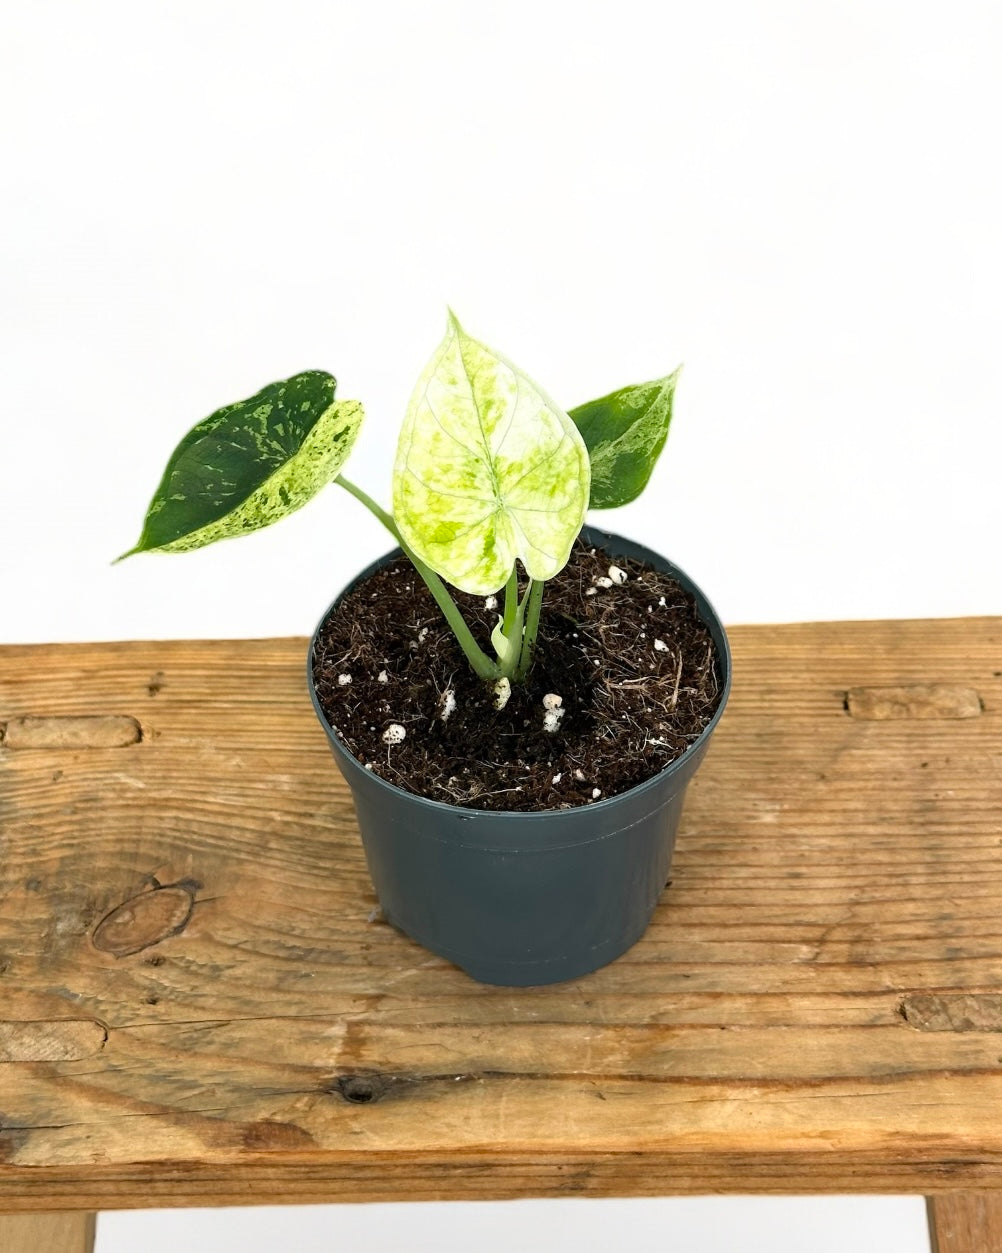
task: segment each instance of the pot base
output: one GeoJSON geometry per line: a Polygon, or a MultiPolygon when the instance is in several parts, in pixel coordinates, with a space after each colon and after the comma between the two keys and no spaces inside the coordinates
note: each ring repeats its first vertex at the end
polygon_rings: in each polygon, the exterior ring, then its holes
{"type": "Polygon", "coordinates": [[[429,951],[451,962],[476,981],[488,985],[507,987],[526,987],[543,986],[572,981],[592,973],[613,962],[632,948],[643,936],[650,922],[650,916],[644,918],[642,925],[633,929],[627,936],[603,943],[587,951],[577,951],[567,955],[526,962],[486,961],[450,951],[440,945],[430,943],[418,936],[411,935],[390,916],[385,916],[387,922],[429,951]]]}

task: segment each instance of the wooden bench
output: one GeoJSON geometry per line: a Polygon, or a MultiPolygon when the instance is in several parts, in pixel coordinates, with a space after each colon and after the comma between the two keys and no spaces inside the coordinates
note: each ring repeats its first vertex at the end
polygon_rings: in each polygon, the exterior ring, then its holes
{"type": "Polygon", "coordinates": [[[939,1253],[988,1253],[1002,1244],[1002,1020],[1002,619],[736,627],[734,696],[687,802],[670,884],[647,937],[616,964],[575,983],[522,991],[481,986],[381,922],[344,788],[304,692],[304,640],[135,643],[0,648],[0,1210],[3,1253],[80,1253],[92,1237],[91,1214],[100,1208],[705,1193],[912,1192],[928,1196],[939,1253]]]}

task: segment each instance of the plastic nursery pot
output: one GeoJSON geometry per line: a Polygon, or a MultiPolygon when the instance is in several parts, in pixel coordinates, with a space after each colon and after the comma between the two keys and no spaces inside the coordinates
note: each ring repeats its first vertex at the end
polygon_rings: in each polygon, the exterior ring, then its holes
{"type": "MultiPolygon", "coordinates": [[[[573,979],[600,968],[628,950],[644,933],[666,881],[686,788],[702,758],[726,702],[731,682],[730,650],[722,624],[701,590],[676,566],[639,544],[587,526],[581,538],[615,557],[632,557],[671,575],[692,595],[716,648],[722,683],[721,701],[710,723],[685,753],[652,778],[622,794],[577,808],[530,812],[483,811],[444,804],[411,794],[362,767],[327,723],[317,700],[313,679],[313,638],[307,663],[310,694],[334,756],[352,792],[368,866],[386,920],[432,952],[451,960],[480,982],[511,986],[533,986],[573,979]]],[[[341,596],[401,552],[399,548],[363,570],[341,596]]],[[[320,622],[338,605],[339,596],[320,622]]]]}

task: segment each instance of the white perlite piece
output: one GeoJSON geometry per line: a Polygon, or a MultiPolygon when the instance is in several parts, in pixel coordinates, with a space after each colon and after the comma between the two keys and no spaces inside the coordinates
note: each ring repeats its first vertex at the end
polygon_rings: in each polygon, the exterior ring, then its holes
{"type": "Polygon", "coordinates": [[[511,684],[509,678],[500,678],[494,686],[495,702],[495,708],[499,710],[503,709],[509,701],[511,694],[511,684]]]}
{"type": "Polygon", "coordinates": [[[612,578],[604,576],[600,576],[594,579],[594,582],[597,587],[604,588],[609,588],[613,586],[613,582],[612,578]]]}
{"type": "Polygon", "coordinates": [[[352,680],[351,674],[347,673],[340,673],[337,678],[337,682],[339,686],[346,686],[351,684],[352,680]]]}
{"type": "Polygon", "coordinates": [[[456,700],[454,690],[448,689],[443,694],[441,698],[441,717],[443,722],[447,720],[456,707],[456,700]]]}
{"type": "Polygon", "coordinates": [[[668,651],[668,647],[663,640],[657,637],[654,641],[654,646],[655,650],[660,651],[668,651]]]}
{"type": "Polygon", "coordinates": [[[418,631],[417,641],[418,645],[422,644],[427,637],[429,628],[423,627],[418,631]]]}
{"type": "Polygon", "coordinates": [[[585,594],[588,596],[593,596],[597,594],[597,590],[594,586],[587,588],[585,594]]]}
{"type": "Polygon", "coordinates": [[[401,724],[391,723],[384,731],[382,735],[383,741],[389,745],[395,745],[401,743],[406,737],[406,730],[401,724]]]}
{"type": "Polygon", "coordinates": [[[386,669],[382,669],[377,677],[377,682],[384,684],[388,683],[389,679],[388,673],[386,669]]]}
{"type": "Polygon", "coordinates": [[[602,792],[600,788],[595,787],[592,791],[592,798],[597,799],[601,796],[602,792]]]}
{"type": "Polygon", "coordinates": [[[553,733],[557,729],[565,711],[562,706],[562,697],[554,692],[544,695],[542,703],[545,710],[543,722],[543,727],[546,732],[553,733]]]}
{"type": "Polygon", "coordinates": [[[552,784],[559,784],[562,778],[562,772],[559,772],[552,777],[552,784]]]}
{"type": "Polygon", "coordinates": [[[574,778],[578,781],[584,781],[585,779],[584,773],[579,769],[575,769],[574,774],[574,778]]]}
{"type": "Polygon", "coordinates": [[[628,577],[627,573],[621,568],[615,565],[610,565],[608,572],[609,577],[613,583],[621,585],[627,581],[628,577]]]}
{"type": "Polygon", "coordinates": [[[490,595],[485,598],[484,607],[488,610],[496,610],[498,606],[498,601],[496,595],[490,595]]]}

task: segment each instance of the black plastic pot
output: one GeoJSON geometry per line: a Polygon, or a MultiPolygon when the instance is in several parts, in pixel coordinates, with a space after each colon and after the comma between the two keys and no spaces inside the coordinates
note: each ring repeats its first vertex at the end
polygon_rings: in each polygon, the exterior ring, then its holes
{"type": "MultiPolygon", "coordinates": [[[[622,954],[643,935],[666,880],[686,787],[702,758],[726,702],[731,680],[730,652],[723,626],[703,593],[679,568],[643,546],[588,526],[582,538],[614,557],[633,557],[669,574],[692,594],[717,650],[723,688],[720,704],[711,722],[686,752],[657,775],[621,795],[571,809],[530,812],[497,812],[455,807],[411,794],[365,769],[330,728],[318,703],[313,681],[313,640],[308,660],[309,692],[336,760],[351,789],[371,877],[387,920],[431,951],[449,959],[482,983],[528,987],[572,979],[596,970],[622,954]]],[[[398,555],[399,548],[365,569],[346,591],[398,555]]]]}

